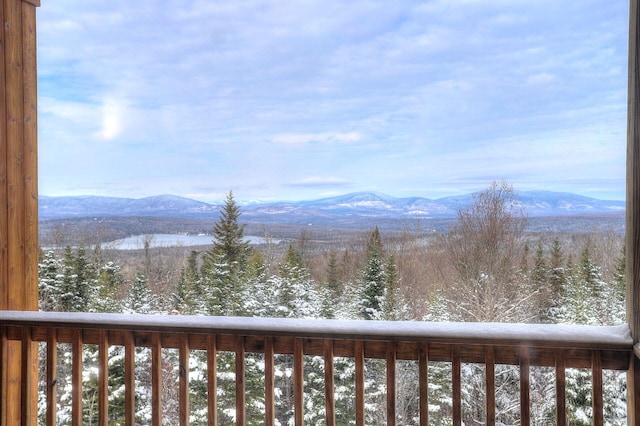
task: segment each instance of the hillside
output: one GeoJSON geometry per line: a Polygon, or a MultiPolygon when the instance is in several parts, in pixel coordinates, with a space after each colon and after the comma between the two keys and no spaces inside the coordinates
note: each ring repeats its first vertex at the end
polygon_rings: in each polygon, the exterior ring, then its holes
{"type": "MultiPolygon", "coordinates": [[[[242,206],[243,217],[246,222],[301,224],[307,223],[344,222],[360,219],[440,219],[455,218],[458,210],[469,205],[473,199],[473,194],[442,198],[434,200],[420,197],[398,198],[374,192],[361,192],[314,200],[290,202],[255,203],[242,206]]],[[[137,199],[93,196],[67,197],[54,197],[40,196],[40,220],[89,217],[111,217],[126,216],[216,220],[219,210],[219,206],[187,198],[170,195],[161,195],[137,199]]],[[[545,217],[575,215],[614,214],[624,212],[625,205],[623,201],[600,200],[575,194],[545,191],[526,191],[518,193],[517,202],[528,217],[545,217]]]]}

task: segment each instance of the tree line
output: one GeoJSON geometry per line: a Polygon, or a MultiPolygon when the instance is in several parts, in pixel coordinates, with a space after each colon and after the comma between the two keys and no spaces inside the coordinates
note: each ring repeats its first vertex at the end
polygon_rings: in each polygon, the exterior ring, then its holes
{"type": "MultiPolygon", "coordinates": [[[[290,243],[279,258],[249,245],[244,236],[240,209],[230,191],[213,230],[213,244],[207,251],[190,250],[178,272],[166,273],[154,266],[150,247],[146,241],[143,262],[130,274],[98,247],[42,252],[39,266],[40,310],[207,315],[382,320],[522,322],[605,325],[625,322],[624,251],[617,238],[604,250],[595,237],[567,244],[567,238],[528,235],[525,231],[526,218],[515,201],[513,188],[505,183],[496,183],[475,197],[471,206],[458,212],[457,220],[447,233],[423,238],[396,237],[387,241],[376,226],[359,245],[321,252],[305,250],[304,240],[290,243]],[[605,269],[595,260],[607,260],[605,269]]],[[[451,365],[436,362],[430,366],[430,416],[434,424],[450,424],[451,365]]],[[[324,392],[322,358],[305,357],[305,423],[322,423],[324,392]]],[[[418,417],[416,364],[399,360],[398,367],[398,424],[415,424],[418,417]]],[[[336,359],[336,404],[339,424],[354,424],[354,371],[352,359],[336,359]]],[[[589,372],[571,369],[566,373],[571,424],[590,424],[589,372]]],[[[263,424],[263,354],[246,354],[248,424],[263,424]]],[[[384,362],[366,360],[367,424],[379,424],[385,416],[384,362]]],[[[517,422],[517,367],[496,368],[498,420],[506,424],[517,422]]],[[[541,423],[554,418],[553,397],[554,371],[533,368],[532,416],[541,423]]],[[[293,411],[292,357],[279,354],[276,360],[277,421],[288,425],[293,411]]],[[[235,399],[233,354],[218,354],[219,418],[222,424],[232,423],[235,399]]],[[[191,366],[191,417],[194,424],[206,423],[206,354],[193,351],[191,366]]],[[[463,366],[465,422],[470,424],[482,421],[482,371],[476,365],[463,366]]],[[[113,347],[109,356],[110,418],[114,423],[123,417],[123,372],[121,348],[113,347]]],[[[177,390],[177,353],[165,349],[164,405],[166,424],[174,424],[177,417],[174,394],[177,390]]],[[[623,420],[624,377],[612,373],[605,378],[607,417],[615,424],[623,420]]],[[[70,391],[70,360],[60,346],[59,424],[70,422],[70,413],[64,405],[70,391]]],[[[150,377],[142,371],[136,372],[137,416],[141,424],[150,422],[150,377]]],[[[84,384],[84,424],[93,424],[97,417],[95,397],[97,377],[89,375],[84,384]]],[[[96,365],[97,349],[85,344],[83,365],[96,365]]],[[[137,348],[137,366],[151,363],[149,350],[137,348]]]]}

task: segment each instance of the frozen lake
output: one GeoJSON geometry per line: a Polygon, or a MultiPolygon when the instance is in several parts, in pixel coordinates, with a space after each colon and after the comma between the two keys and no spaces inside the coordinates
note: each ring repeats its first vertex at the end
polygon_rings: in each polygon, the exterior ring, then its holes
{"type": "MultiPolygon", "coordinates": [[[[212,245],[214,238],[210,235],[193,235],[171,234],[147,234],[132,236],[104,244],[105,247],[122,250],[130,250],[143,249],[145,241],[149,241],[151,247],[172,247],[177,246],[184,247],[193,246],[212,245]]],[[[266,242],[263,237],[253,236],[245,236],[244,240],[252,244],[262,244],[266,242]]],[[[280,242],[279,240],[272,240],[271,242],[276,244],[280,242]]]]}

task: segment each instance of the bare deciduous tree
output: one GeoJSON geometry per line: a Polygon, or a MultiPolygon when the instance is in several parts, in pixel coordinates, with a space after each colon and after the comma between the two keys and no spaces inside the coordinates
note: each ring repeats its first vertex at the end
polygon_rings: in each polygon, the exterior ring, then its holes
{"type": "Polygon", "coordinates": [[[503,322],[526,321],[531,318],[533,299],[533,291],[525,287],[525,280],[519,267],[525,244],[525,234],[526,218],[516,201],[513,188],[505,182],[499,183],[494,182],[488,189],[474,196],[473,203],[467,208],[459,210],[457,220],[445,237],[445,252],[451,265],[452,276],[448,278],[451,307],[451,312],[456,320],[469,321],[496,321],[503,322]]]}

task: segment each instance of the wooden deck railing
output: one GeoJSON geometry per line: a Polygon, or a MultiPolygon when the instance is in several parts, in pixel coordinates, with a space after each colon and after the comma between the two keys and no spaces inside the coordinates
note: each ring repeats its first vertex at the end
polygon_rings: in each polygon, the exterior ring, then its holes
{"type": "MultiPolygon", "coordinates": [[[[392,322],[172,316],[54,313],[5,311],[0,313],[0,351],[4,360],[9,341],[21,341],[25,357],[37,342],[46,342],[46,425],[56,425],[57,352],[60,344],[71,344],[72,370],[72,425],[83,425],[83,371],[82,358],[83,345],[98,345],[98,425],[108,425],[108,356],[109,346],[124,346],[125,424],[135,425],[135,387],[134,372],[137,368],[134,356],[136,347],[151,347],[152,425],[162,425],[162,348],[174,348],[179,352],[179,421],[181,425],[189,424],[189,358],[193,350],[206,351],[208,410],[208,424],[216,425],[217,388],[216,359],[222,351],[235,353],[236,424],[245,424],[245,354],[254,353],[264,354],[264,425],[274,425],[274,356],[285,353],[293,356],[294,421],[297,426],[304,423],[304,355],[322,356],[324,360],[325,413],[327,425],[335,425],[336,411],[334,393],[334,357],[353,358],[355,365],[354,403],[356,424],[365,425],[365,359],[378,359],[386,361],[387,425],[396,425],[396,361],[414,359],[419,369],[419,425],[428,425],[429,367],[432,362],[445,362],[451,365],[452,424],[460,425],[462,421],[462,396],[461,367],[465,362],[485,365],[486,424],[495,424],[495,366],[502,364],[519,366],[520,384],[520,421],[522,425],[530,424],[530,366],[542,366],[555,368],[556,423],[563,426],[567,421],[565,374],[566,368],[586,368],[592,371],[592,392],[593,424],[603,425],[602,370],[627,370],[634,355],[628,325],[605,327],[512,324],[392,322]]],[[[28,375],[33,374],[33,367],[22,362],[23,383],[30,383],[28,375]]],[[[6,374],[4,361],[0,374],[6,374]]]]}

